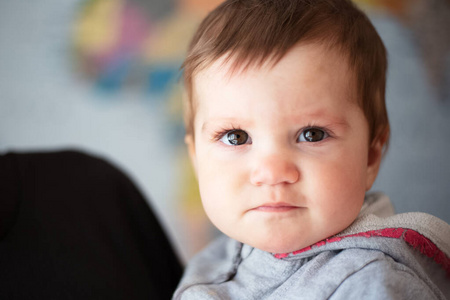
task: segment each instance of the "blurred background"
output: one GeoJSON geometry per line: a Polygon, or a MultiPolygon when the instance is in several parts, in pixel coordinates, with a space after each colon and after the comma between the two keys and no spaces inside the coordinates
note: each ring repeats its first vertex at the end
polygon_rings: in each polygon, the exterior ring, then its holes
{"type": "MultiPolygon", "coordinates": [[[[217,234],[203,212],[183,141],[179,71],[189,39],[203,16],[221,1],[215,0],[71,0],[12,1],[0,0],[0,154],[12,151],[47,151],[73,148],[103,157],[120,167],[133,179],[159,217],[183,261],[188,260],[217,234]]],[[[387,103],[392,129],[391,143],[373,190],[382,190],[391,197],[397,212],[418,211],[429,212],[450,223],[450,0],[360,0],[356,2],[367,12],[385,43],[389,53],[387,103]]]]}

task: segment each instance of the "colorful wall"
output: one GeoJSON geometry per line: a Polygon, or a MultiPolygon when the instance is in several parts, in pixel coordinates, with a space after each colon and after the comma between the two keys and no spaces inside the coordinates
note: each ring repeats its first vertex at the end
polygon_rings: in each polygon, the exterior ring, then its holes
{"type": "MultiPolygon", "coordinates": [[[[38,2],[17,0],[0,2],[0,152],[77,148],[107,158],[124,169],[138,185],[160,217],[183,259],[189,258],[217,234],[204,215],[184,146],[180,99],[179,70],[189,39],[202,17],[219,1],[205,0],[158,1],[154,0],[42,0],[38,2]]],[[[406,1],[358,0],[358,4],[369,14],[388,48],[390,65],[388,77],[387,102],[392,128],[392,142],[374,188],[385,191],[392,199],[397,211],[424,211],[437,215],[450,223],[450,157],[450,31],[450,3],[446,0],[414,0],[406,1]]]]}

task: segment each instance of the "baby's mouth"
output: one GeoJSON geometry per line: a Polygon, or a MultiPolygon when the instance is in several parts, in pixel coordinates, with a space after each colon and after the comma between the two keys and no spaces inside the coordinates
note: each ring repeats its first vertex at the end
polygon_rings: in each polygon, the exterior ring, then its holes
{"type": "Polygon", "coordinates": [[[291,211],[296,209],[300,209],[302,207],[297,206],[287,203],[281,202],[277,202],[279,203],[267,203],[256,207],[252,209],[253,211],[266,212],[284,212],[291,211]]]}

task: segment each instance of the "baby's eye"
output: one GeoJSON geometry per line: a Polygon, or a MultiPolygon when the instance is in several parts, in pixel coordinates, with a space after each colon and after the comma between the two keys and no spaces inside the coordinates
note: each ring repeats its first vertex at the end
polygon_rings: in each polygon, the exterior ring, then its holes
{"type": "Polygon", "coordinates": [[[229,145],[236,146],[244,144],[248,142],[249,142],[249,137],[247,133],[245,131],[241,130],[233,130],[228,132],[220,139],[224,144],[229,145]]]}
{"type": "Polygon", "coordinates": [[[328,137],[328,135],[324,130],[317,128],[307,128],[301,132],[299,137],[298,140],[300,142],[318,142],[328,137]]]}

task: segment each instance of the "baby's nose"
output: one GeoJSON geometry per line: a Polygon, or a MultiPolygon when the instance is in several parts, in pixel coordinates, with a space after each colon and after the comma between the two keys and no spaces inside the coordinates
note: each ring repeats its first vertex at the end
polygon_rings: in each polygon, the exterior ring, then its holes
{"type": "Polygon", "coordinates": [[[251,173],[250,178],[251,183],[258,186],[261,185],[274,185],[282,183],[294,183],[298,181],[300,176],[299,171],[295,162],[286,155],[271,155],[260,158],[257,162],[251,173]]]}

